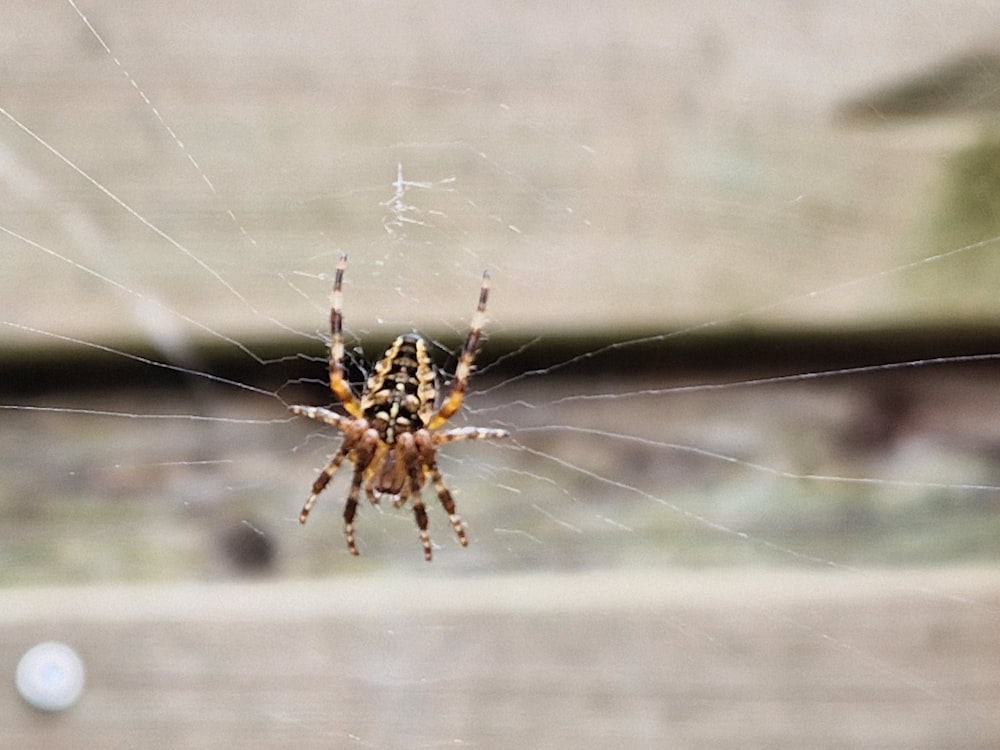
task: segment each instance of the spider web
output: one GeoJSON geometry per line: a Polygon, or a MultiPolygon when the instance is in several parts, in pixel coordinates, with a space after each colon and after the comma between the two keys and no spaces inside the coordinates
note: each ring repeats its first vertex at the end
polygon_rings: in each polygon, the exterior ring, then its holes
{"type": "Polygon", "coordinates": [[[101,365],[137,364],[137,378],[183,377],[185,391],[147,391],[117,381],[98,395],[52,390],[5,404],[10,518],[42,514],[3,543],[16,563],[51,545],[43,563],[13,566],[12,583],[229,579],[234,560],[271,559],[272,578],[319,578],[345,595],[337,610],[290,608],[305,619],[345,610],[371,623],[360,657],[341,671],[374,705],[359,721],[323,722],[317,706],[283,709],[286,722],[361,745],[398,745],[403,735],[375,728],[394,714],[420,744],[491,743],[488,730],[440,718],[423,727],[406,708],[417,689],[453,699],[466,663],[451,650],[491,664],[498,652],[513,653],[510,669],[484,689],[509,691],[462,701],[488,728],[526,710],[513,693],[546,684],[559,701],[540,702],[532,716],[568,716],[534,737],[555,745],[573,740],[573,708],[603,694],[625,717],[586,724],[597,743],[654,742],[672,725],[685,741],[735,737],[736,729],[710,710],[703,722],[670,724],[661,705],[694,706],[641,653],[589,649],[582,657],[607,677],[589,676],[575,687],[545,676],[576,660],[562,652],[592,628],[644,639],[644,627],[693,653],[670,668],[686,674],[688,691],[731,687],[741,702],[764,686],[767,699],[756,706],[761,744],[802,741],[775,715],[802,706],[792,680],[767,681],[753,667],[789,655],[773,646],[781,638],[819,656],[788,667],[837,675],[807,704],[846,743],[848,734],[881,740],[876,710],[925,712],[904,742],[989,746],[997,722],[986,708],[996,678],[962,658],[910,659],[927,631],[960,641],[996,624],[995,348],[902,358],[877,353],[844,366],[761,358],[758,370],[675,367],[687,344],[785,332],[933,326],[943,319],[992,323],[990,271],[996,268],[996,232],[969,239],[933,234],[943,155],[980,135],[968,121],[926,118],[883,128],[846,118],[831,125],[837,107],[878,85],[984,44],[991,10],[964,3],[942,25],[938,8],[868,11],[881,14],[851,36],[850,56],[836,26],[861,7],[791,12],[776,5],[740,15],[701,5],[509,12],[500,6],[121,9],[81,2],[16,8],[4,40],[12,60],[10,97],[0,101],[5,278],[22,280],[5,301],[3,334],[12,347],[43,352],[61,346],[101,365]],[[360,560],[346,557],[340,519],[347,472],[325,492],[305,528],[297,512],[332,448],[330,434],[289,418],[287,403],[324,403],[326,321],[335,258],[348,253],[344,317],[355,380],[398,332],[419,328],[434,342],[440,362],[453,367],[485,268],[494,280],[482,364],[458,423],[510,428],[509,443],[447,446],[440,456],[471,539],[458,549],[429,491],[435,566],[425,570],[410,512],[363,506],[356,521],[360,560]],[[939,631],[912,626],[887,646],[864,623],[838,621],[837,597],[883,601],[940,621],[939,631]],[[408,591],[418,586],[431,603],[461,595],[470,611],[428,611],[408,591]],[[529,625],[527,612],[560,619],[565,641],[529,625]],[[511,611],[508,634],[491,630],[488,612],[511,611]],[[872,712],[815,708],[833,695],[872,712]],[[396,634],[416,620],[414,658],[396,634]],[[240,366],[216,368],[214,350],[232,354],[240,366]],[[297,359],[313,364],[312,375],[288,377],[297,359]],[[911,29],[895,47],[879,28],[911,29]],[[476,585],[496,592],[476,611],[476,585]],[[519,639],[539,639],[537,654],[519,651],[519,639]]]}

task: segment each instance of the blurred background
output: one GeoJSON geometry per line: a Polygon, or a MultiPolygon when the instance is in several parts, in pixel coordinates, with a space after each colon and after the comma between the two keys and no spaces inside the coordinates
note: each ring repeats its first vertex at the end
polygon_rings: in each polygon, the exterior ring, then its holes
{"type": "Polygon", "coordinates": [[[1000,266],[1000,13],[985,3],[659,3],[507,5],[483,3],[218,3],[202,6],[78,1],[9,4],[0,33],[0,231],[2,384],[0,523],[0,735],[11,747],[441,747],[982,747],[999,744],[1000,408],[996,402],[1000,323],[994,295],[1000,266]],[[325,351],[333,268],[341,252],[350,255],[343,291],[349,370],[356,384],[396,334],[417,328],[431,340],[447,386],[486,268],[493,277],[486,336],[467,404],[454,423],[510,429],[510,441],[447,445],[440,461],[471,538],[463,550],[428,492],[435,562],[424,563],[410,511],[363,505],[355,522],[361,558],[346,554],[341,517],[348,479],[338,476],[303,527],[296,516],[337,438],[287,413],[290,403],[329,404],[325,351]],[[86,668],[86,688],[67,711],[39,712],[18,694],[13,677],[22,654],[48,639],[72,645],[86,668]]]}

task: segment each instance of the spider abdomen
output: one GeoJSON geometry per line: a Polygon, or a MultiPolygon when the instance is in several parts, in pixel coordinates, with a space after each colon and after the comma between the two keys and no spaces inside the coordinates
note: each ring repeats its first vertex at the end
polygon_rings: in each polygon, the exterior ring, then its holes
{"type": "Polygon", "coordinates": [[[368,379],[361,400],[361,408],[366,419],[379,433],[381,439],[390,446],[395,444],[399,434],[406,432],[414,432],[424,427],[428,416],[433,413],[437,395],[435,371],[424,339],[414,332],[397,337],[381,359],[368,379]]]}

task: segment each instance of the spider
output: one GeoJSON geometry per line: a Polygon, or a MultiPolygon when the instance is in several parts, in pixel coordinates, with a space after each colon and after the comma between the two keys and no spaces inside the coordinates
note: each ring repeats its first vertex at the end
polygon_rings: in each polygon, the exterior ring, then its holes
{"type": "Polygon", "coordinates": [[[344,346],[342,331],[342,284],[348,256],[341,255],[336,269],[330,317],[331,334],[329,364],[329,386],[347,415],[325,408],[302,405],[290,406],[291,412],[335,426],[344,436],[340,446],[312,485],[311,494],[300,512],[299,521],[304,525],[319,495],[323,492],[346,457],[355,467],[344,510],[344,531],[349,553],[358,556],[353,523],[362,486],[370,503],[377,504],[382,495],[395,496],[395,508],[411,502],[426,561],[432,560],[432,545],[428,530],[428,516],[420,493],[429,478],[462,546],[468,546],[465,528],[437,464],[436,452],[439,445],[459,440],[508,438],[506,430],[471,427],[440,429],[462,406],[485,320],[485,311],[489,289],[489,274],[483,275],[477,308],[472,318],[469,333],[461,352],[451,389],[438,409],[437,373],[428,351],[428,344],[417,332],[398,335],[369,375],[360,398],[354,395],[343,368],[344,346]]]}

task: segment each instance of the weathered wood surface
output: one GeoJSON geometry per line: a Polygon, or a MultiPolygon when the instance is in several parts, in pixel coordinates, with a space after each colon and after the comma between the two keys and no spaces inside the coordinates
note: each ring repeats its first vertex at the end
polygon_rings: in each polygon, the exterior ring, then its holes
{"type": "MultiPolygon", "coordinates": [[[[21,748],[326,747],[636,747],[995,748],[1000,742],[1000,569],[948,567],[972,559],[987,567],[995,557],[993,493],[962,490],[958,483],[989,476],[996,426],[993,378],[923,376],[907,382],[906,428],[882,429],[874,443],[832,449],[872,408],[865,392],[814,382],[579,406],[560,413],[558,379],[546,379],[553,392],[504,393],[510,410],[523,398],[546,407],[515,414],[522,442],[579,469],[536,464],[526,451],[488,444],[466,454],[448,450],[448,474],[471,532],[470,548],[457,547],[438,508],[431,509],[437,551],[433,565],[423,563],[410,512],[363,508],[357,523],[363,557],[348,557],[342,539],[343,476],[305,528],[295,518],[329,442],[304,440],[311,426],[266,420],[278,406],[214,400],[222,423],[189,419],[142,421],[67,413],[14,412],[0,424],[5,585],[0,598],[0,746],[21,748]],[[12,683],[14,664],[27,647],[50,638],[77,647],[88,667],[88,689],[78,705],[62,716],[40,716],[17,698],[12,683]],[[635,437],[666,435],[697,448],[732,450],[728,436],[740,435],[740,453],[758,464],[829,473],[837,470],[916,481],[915,487],[802,481],[631,440],[581,441],[565,430],[529,431],[564,419],[585,425],[623,419],[635,437]],[[231,528],[259,530],[277,556],[260,583],[235,583],[220,542],[231,528]],[[498,575],[498,570],[572,570],[548,575],[498,575]]],[[[82,400],[82,406],[149,413],[147,394],[122,394],[108,401],[82,400]]],[[[155,408],[184,415],[191,405],[160,394],[155,408]]]]}
{"type": "MultiPolygon", "coordinates": [[[[246,747],[540,747],[995,748],[999,745],[998,571],[943,568],[884,573],[870,560],[993,560],[992,494],[960,490],[961,483],[994,484],[996,388],[991,381],[932,383],[907,402],[859,377],[841,392],[705,391],[678,397],[564,402],[563,397],[669,385],[546,381],[557,391],[541,397],[505,388],[488,414],[523,429],[522,444],[572,465],[537,464],[529,451],[479,446],[473,460],[456,447],[447,461],[474,539],[469,550],[444,549],[434,567],[422,569],[409,516],[364,510],[362,560],[343,567],[338,490],[304,530],[294,516],[329,445],[290,421],[276,393],[254,409],[221,399],[179,404],[158,394],[46,395],[44,404],[123,414],[6,412],[0,424],[3,588],[0,595],[0,746],[21,748],[246,747]],[[40,716],[20,702],[9,679],[21,652],[48,637],[70,642],[86,660],[89,688],[66,715],[40,716]],[[233,575],[219,560],[219,530],[259,526],[279,552],[273,582],[197,583],[233,575]],[[689,574],[660,564],[684,553],[738,565],[831,563],[832,573],[743,569],[689,574]],[[888,478],[869,487],[796,481],[796,472],[888,478]],[[579,574],[503,578],[497,570],[576,566],[579,574]],[[551,428],[560,424],[621,428],[617,442],[551,428]],[[739,464],[673,449],[674,443],[743,458],[739,464]],[[361,578],[292,582],[335,570],[362,571],[361,578]],[[146,581],[72,588],[71,580],[146,581]],[[163,409],[180,420],[144,419],[163,409]],[[897,495],[893,479],[915,484],[897,495]]],[[[0,133],[5,161],[0,243],[5,347],[113,341],[132,355],[137,340],[176,341],[229,334],[242,341],[299,332],[303,350],[321,356],[331,262],[342,249],[353,253],[345,297],[349,328],[363,340],[420,325],[462,334],[484,265],[495,273],[490,329],[499,335],[637,326],[664,332],[719,321],[811,327],[994,318],[993,276],[962,264],[971,253],[883,275],[953,246],[921,244],[945,156],[978,130],[971,121],[886,129],[844,127],[833,115],[843,99],[976,46],[996,14],[985,3],[953,3],[950,14],[830,5],[789,19],[785,5],[627,3],[610,35],[603,8],[477,12],[467,3],[412,6],[409,15],[390,5],[197,4],[80,5],[175,133],[174,140],[68,4],[11,3],[0,29],[5,85],[0,133]],[[390,239],[383,228],[399,161],[413,180],[450,180],[414,201],[437,220],[390,239]],[[153,231],[26,132],[27,127],[158,228],[153,231]]]]}
{"type": "Polygon", "coordinates": [[[977,121],[953,119],[906,126],[845,124],[836,113],[846,101],[971,51],[996,48],[983,34],[995,26],[995,9],[973,0],[951,3],[947,13],[901,5],[764,4],[633,2],[573,9],[464,2],[375,5],[220,3],[183,7],[148,2],[139,9],[96,0],[78,5],[112,51],[108,54],[69,4],[9,3],[0,32],[0,66],[6,72],[0,133],[6,180],[0,241],[5,319],[39,332],[0,326],[4,345],[54,344],[45,333],[104,341],[213,337],[211,330],[244,340],[319,330],[337,253],[351,252],[348,326],[367,327],[376,319],[438,330],[462,326],[484,266],[495,273],[494,330],[542,332],[638,327],[662,330],[720,320],[785,326],[907,324],[995,319],[992,290],[974,252],[897,273],[884,272],[957,247],[928,239],[947,155],[976,137],[977,121]],[[437,187],[409,194],[417,220],[390,237],[385,230],[399,163],[409,180],[437,187]],[[76,168],[129,207],[122,207],[76,168]]]}
{"type": "Polygon", "coordinates": [[[0,700],[0,736],[9,748],[343,747],[746,748],[996,748],[1000,742],[1000,648],[995,619],[1000,603],[1000,571],[960,569],[853,573],[772,570],[697,572],[647,569],[614,574],[441,577],[433,574],[279,583],[16,589],[0,592],[0,669],[9,675],[20,652],[43,638],[62,639],[77,648],[87,666],[88,685],[80,703],[63,715],[41,715],[24,705],[9,686],[0,700]]]}

